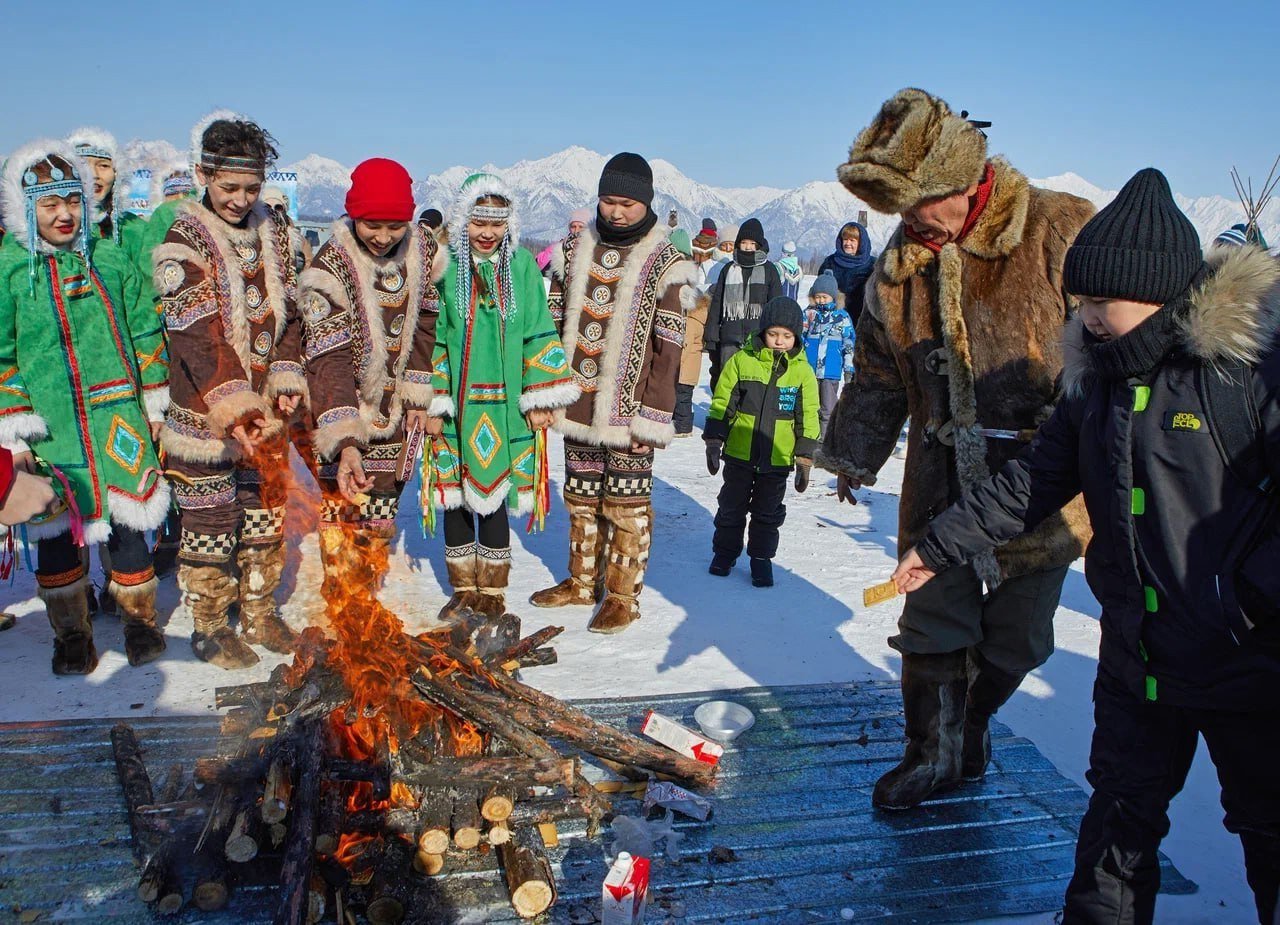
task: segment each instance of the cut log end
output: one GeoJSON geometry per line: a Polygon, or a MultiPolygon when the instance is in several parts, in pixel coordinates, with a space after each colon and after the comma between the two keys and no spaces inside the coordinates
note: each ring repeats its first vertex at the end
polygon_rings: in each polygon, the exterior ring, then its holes
{"type": "Polygon", "coordinates": [[[447,829],[431,829],[422,831],[418,840],[418,847],[420,851],[427,854],[442,855],[447,851],[450,843],[450,837],[447,829]]]}
{"type": "Polygon", "coordinates": [[[544,912],[551,906],[554,896],[553,892],[549,884],[541,881],[529,881],[519,885],[512,893],[511,898],[513,907],[520,916],[526,918],[531,918],[544,912]]]}
{"type": "Polygon", "coordinates": [[[413,864],[415,871],[424,876],[436,876],[442,872],[445,861],[442,853],[430,853],[419,850],[415,855],[413,864]]]}
{"type": "Polygon", "coordinates": [[[198,909],[208,912],[220,910],[226,906],[229,900],[229,891],[225,882],[220,880],[198,883],[194,889],[192,899],[193,903],[198,909]]]}
{"type": "Polygon", "coordinates": [[[371,902],[367,907],[366,914],[368,921],[374,925],[398,925],[405,919],[405,910],[403,904],[397,899],[389,897],[381,897],[371,902]]]}

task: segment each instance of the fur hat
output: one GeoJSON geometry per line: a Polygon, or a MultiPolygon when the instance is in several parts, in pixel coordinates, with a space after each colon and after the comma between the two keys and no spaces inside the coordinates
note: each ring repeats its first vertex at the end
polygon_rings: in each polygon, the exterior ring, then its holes
{"type": "Polygon", "coordinates": [[[944,101],[922,90],[907,87],[885,102],[871,124],[862,130],[851,147],[848,161],[837,169],[837,178],[849,191],[879,213],[901,214],[925,199],[949,195],[965,189],[981,180],[987,159],[986,138],[978,128],[952,111],[944,101]]]}
{"type": "Polygon", "coordinates": [[[710,254],[715,250],[717,243],[716,237],[701,231],[692,241],[692,247],[695,252],[700,252],[706,254],[710,254]]]}
{"type": "Polygon", "coordinates": [[[150,193],[150,205],[153,210],[164,201],[166,195],[189,194],[194,188],[194,176],[190,165],[181,159],[175,159],[152,169],[150,193]]]}
{"type": "Polygon", "coordinates": [[[769,301],[763,308],[760,317],[759,330],[762,335],[770,327],[783,327],[793,332],[798,345],[803,339],[803,313],[799,305],[795,300],[785,296],[777,296],[769,301]]]}
{"type": "MultiPolygon", "coordinates": [[[[112,188],[104,193],[103,201],[110,195],[112,213],[122,213],[126,210],[133,179],[133,168],[125,162],[121,148],[112,134],[100,128],[92,127],[82,127],[69,134],[67,141],[75,150],[78,157],[86,160],[91,157],[110,160],[116,173],[112,188]]],[[[86,201],[92,203],[92,221],[96,223],[106,218],[107,213],[91,194],[86,201]]],[[[84,179],[92,195],[95,179],[91,169],[84,179]]],[[[113,221],[113,236],[119,244],[119,222],[113,221]]]]}

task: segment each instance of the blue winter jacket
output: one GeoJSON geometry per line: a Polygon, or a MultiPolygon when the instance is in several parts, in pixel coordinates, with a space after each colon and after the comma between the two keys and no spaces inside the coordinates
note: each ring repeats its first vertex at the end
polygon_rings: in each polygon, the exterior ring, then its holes
{"type": "Polygon", "coordinates": [[[819,380],[840,380],[847,373],[852,374],[855,336],[854,325],[848,312],[833,303],[823,309],[812,305],[806,312],[804,331],[807,357],[819,380]]]}

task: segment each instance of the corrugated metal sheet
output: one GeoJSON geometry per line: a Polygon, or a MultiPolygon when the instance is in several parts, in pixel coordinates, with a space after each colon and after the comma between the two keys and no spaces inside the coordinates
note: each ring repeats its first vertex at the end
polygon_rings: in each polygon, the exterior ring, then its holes
{"type": "MultiPolygon", "coordinates": [[[[635,730],[649,707],[692,726],[692,709],[708,698],[731,698],[752,708],[757,723],[723,758],[721,776],[712,793],[715,811],[708,823],[682,822],[678,861],[656,863],[648,922],[822,923],[865,920],[929,923],[954,922],[1057,909],[1071,871],[1075,834],[1087,798],[1027,742],[995,726],[994,766],[984,783],[964,787],[911,813],[887,814],[872,810],[868,797],[875,780],[901,757],[901,698],[893,681],[854,684],[767,688],[583,702],[583,708],[600,719],[635,730]],[[713,864],[708,853],[716,846],[733,849],[737,861],[713,864]]],[[[113,925],[156,921],[134,897],[137,875],[109,741],[110,720],[0,725],[0,909],[42,913],[41,921],[90,921],[113,925]]],[[[446,876],[427,884],[415,922],[516,922],[492,856],[450,862],[446,876]]],[[[591,923],[598,914],[600,884],[606,869],[604,841],[587,839],[581,827],[561,826],[561,845],[551,852],[561,898],[546,921],[591,923]]],[[[133,720],[154,778],[172,764],[208,753],[218,721],[207,716],[133,720]]],[[[276,899],[273,888],[243,886],[227,910],[211,916],[189,908],[171,922],[269,923],[276,899]]],[[[1162,864],[1165,892],[1195,891],[1166,861],[1162,864]]],[[[621,796],[615,803],[624,814],[639,814],[638,800],[621,796]]]]}

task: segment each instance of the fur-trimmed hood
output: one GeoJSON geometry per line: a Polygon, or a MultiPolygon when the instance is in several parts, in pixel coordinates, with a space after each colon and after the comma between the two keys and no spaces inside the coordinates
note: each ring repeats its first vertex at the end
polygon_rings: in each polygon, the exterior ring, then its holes
{"type": "Polygon", "coordinates": [[[156,168],[152,172],[150,188],[150,206],[153,211],[164,201],[163,187],[168,178],[181,174],[185,174],[191,178],[193,186],[195,182],[194,172],[190,164],[179,158],[168,161],[156,168]]]}
{"type": "MultiPolygon", "coordinates": [[[[1180,320],[1180,346],[1190,355],[1211,365],[1239,362],[1249,365],[1257,364],[1270,346],[1280,320],[1280,263],[1263,249],[1251,245],[1246,247],[1216,246],[1208,248],[1205,258],[1209,273],[1189,294],[1187,312],[1180,320]]],[[[1077,314],[1068,324],[1064,337],[1064,392],[1078,396],[1095,379],[1096,371],[1089,351],[1084,348],[1084,325],[1077,314]]]]}
{"type": "MultiPolygon", "coordinates": [[[[86,126],[75,130],[68,135],[67,141],[74,148],[88,146],[92,152],[104,152],[100,154],[78,155],[87,162],[87,156],[106,156],[111,160],[116,173],[112,188],[109,192],[112,203],[112,212],[117,215],[127,211],[128,197],[132,185],[133,167],[124,156],[123,149],[112,134],[101,128],[86,126]]],[[[98,223],[108,216],[98,202],[93,202],[93,222],[98,223]]],[[[94,177],[91,168],[89,175],[84,178],[92,199],[94,177]]]]}
{"type": "MultiPolygon", "coordinates": [[[[48,139],[38,139],[21,147],[6,160],[0,178],[0,215],[9,234],[24,247],[28,246],[29,227],[26,209],[26,199],[22,183],[23,174],[33,165],[54,154],[73,165],[81,182],[83,201],[88,205],[92,199],[92,173],[86,161],[75,153],[74,147],[67,141],[48,139]]],[[[39,253],[52,253],[54,248],[37,235],[36,246],[39,253]]]]}
{"type": "Polygon", "coordinates": [[[248,122],[252,121],[249,117],[241,113],[227,109],[218,109],[209,113],[197,122],[191,130],[188,154],[190,164],[193,170],[193,178],[195,177],[194,168],[201,163],[202,139],[204,132],[215,122],[221,120],[248,122]]]}
{"type": "Polygon", "coordinates": [[[464,182],[446,216],[447,241],[456,242],[463,240],[470,217],[471,210],[477,200],[491,195],[501,197],[507,201],[511,210],[508,222],[508,233],[512,253],[519,247],[520,233],[519,211],[513,193],[500,176],[486,172],[470,175],[464,182]]]}

